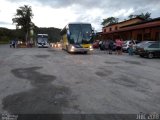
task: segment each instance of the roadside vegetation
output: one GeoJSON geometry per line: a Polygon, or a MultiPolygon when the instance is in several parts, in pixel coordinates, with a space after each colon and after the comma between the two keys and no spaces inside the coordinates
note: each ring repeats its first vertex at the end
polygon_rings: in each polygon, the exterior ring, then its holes
{"type": "MultiPolygon", "coordinates": [[[[15,39],[24,40],[24,35],[23,31],[22,31],[19,29],[14,29],[0,28],[0,44],[4,44],[9,43],[10,40],[15,39]]],[[[52,27],[48,28],[42,28],[36,27],[34,31],[35,31],[34,39],[36,39],[36,34],[40,33],[41,35],[41,33],[48,34],[49,36],[49,41],[52,42],[56,42],[60,41],[60,33],[61,29],[52,27]]]]}
{"type": "Polygon", "coordinates": [[[48,28],[40,28],[35,25],[32,21],[32,19],[34,15],[32,11],[32,10],[31,6],[24,5],[24,6],[19,7],[16,11],[14,18],[12,18],[13,24],[17,25],[16,26],[16,29],[14,29],[0,28],[0,44],[7,43],[13,39],[17,39],[22,41],[27,42],[31,39],[29,38],[33,38],[34,41],[36,38],[36,34],[48,34],[49,36],[49,41],[52,42],[56,42],[60,40],[60,30],[62,29],[52,27],[48,28]]]}
{"type": "MultiPolygon", "coordinates": [[[[151,17],[151,13],[147,12],[146,13],[136,14],[132,14],[128,16],[128,19],[132,19],[138,17],[143,19],[147,21],[147,20],[151,20],[152,18],[151,17]]],[[[103,20],[101,24],[101,25],[106,26],[118,23],[119,22],[119,18],[111,17],[110,17],[103,19],[103,20]]],[[[125,20],[127,20],[126,18],[125,20]]]]}

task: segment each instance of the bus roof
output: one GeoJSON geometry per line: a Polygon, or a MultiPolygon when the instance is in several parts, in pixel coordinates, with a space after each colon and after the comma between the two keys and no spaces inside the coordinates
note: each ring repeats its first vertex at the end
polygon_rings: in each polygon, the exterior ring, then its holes
{"type": "Polygon", "coordinates": [[[68,23],[62,30],[61,28],[61,32],[65,29],[67,28],[65,27],[71,24],[90,24],[91,26],[91,23],[83,22],[72,22],[68,23]]]}
{"type": "Polygon", "coordinates": [[[70,24],[91,24],[91,23],[79,22],[71,22],[69,24],[68,22],[68,26],[70,24]]]}

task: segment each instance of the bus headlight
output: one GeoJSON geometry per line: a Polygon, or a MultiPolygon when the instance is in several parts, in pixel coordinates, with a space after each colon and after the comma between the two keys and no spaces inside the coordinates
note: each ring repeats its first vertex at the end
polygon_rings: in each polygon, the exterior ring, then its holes
{"type": "Polygon", "coordinates": [[[93,50],[93,46],[91,44],[89,48],[91,50],[93,50]]]}
{"type": "Polygon", "coordinates": [[[73,52],[74,52],[75,47],[73,46],[72,45],[70,51],[73,52]]]}

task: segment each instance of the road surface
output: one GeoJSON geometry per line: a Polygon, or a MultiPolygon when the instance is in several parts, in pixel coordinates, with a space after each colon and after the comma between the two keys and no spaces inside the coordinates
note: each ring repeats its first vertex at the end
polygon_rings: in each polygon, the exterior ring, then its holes
{"type": "Polygon", "coordinates": [[[59,49],[49,48],[11,48],[7,45],[0,45],[0,113],[21,114],[93,114],[136,114],[141,112],[148,113],[156,112],[160,114],[160,59],[151,59],[141,58],[138,56],[128,56],[127,54],[119,55],[109,55],[105,52],[96,50],[91,54],[83,55],[85,54],[69,54],[66,52],[59,49]]]}

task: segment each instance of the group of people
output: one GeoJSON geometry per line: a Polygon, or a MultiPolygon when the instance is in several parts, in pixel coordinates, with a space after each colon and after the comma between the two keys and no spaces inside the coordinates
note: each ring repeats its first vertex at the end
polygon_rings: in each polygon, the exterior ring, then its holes
{"type": "MultiPolygon", "coordinates": [[[[103,49],[99,48],[102,50],[107,50],[108,52],[108,54],[112,54],[112,51],[115,51],[115,54],[119,55],[123,55],[122,54],[123,49],[122,51],[123,44],[124,44],[122,39],[116,39],[115,41],[111,40],[103,40],[103,43],[102,40],[99,44],[100,47],[103,47],[103,49]]],[[[131,42],[130,40],[128,51],[127,51],[129,55],[133,55],[134,51],[134,45],[136,44],[134,40],[132,40],[131,42]]]]}
{"type": "Polygon", "coordinates": [[[121,55],[122,53],[122,47],[123,43],[122,39],[116,39],[115,41],[111,40],[103,41],[102,43],[102,40],[99,44],[101,50],[108,50],[108,54],[112,54],[112,51],[115,51],[117,55],[121,55]],[[102,48],[104,49],[101,49],[102,48]]]}

